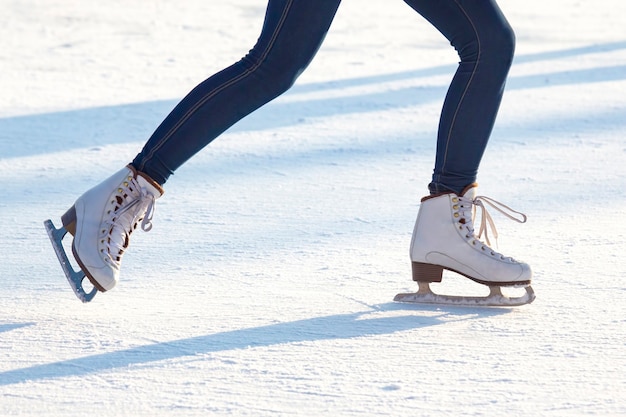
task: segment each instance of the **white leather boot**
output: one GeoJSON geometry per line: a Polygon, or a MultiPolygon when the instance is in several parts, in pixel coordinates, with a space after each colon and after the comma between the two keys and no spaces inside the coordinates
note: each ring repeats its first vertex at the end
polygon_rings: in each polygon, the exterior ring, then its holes
{"type": "Polygon", "coordinates": [[[438,282],[442,281],[442,273],[444,269],[456,272],[481,284],[492,286],[530,286],[532,273],[528,264],[517,261],[510,257],[505,256],[492,249],[487,234],[487,224],[491,226],[494,234],[497,233],[490,215],[486,211],[485,204],[491,206],[508,217],[521,223],[526,222],[526,216],[486,197],[476,197],[476,184],[471,184],[460,196],[454,193],[426,197],[422,200],[414,230],[410,250],[413,274],[413,280],[421,283],[438,282]],[[474,216],[476,207],[482,207],[481,226],[477,236],[474,232],[474,216]],[[521,216],[521,220],[505,212],[503,208],[521,216]],[[486,243],[479,240],[484,230],[486,243]]]}
{"type": "Polygon", "coordinates": [[[138,227],[139,223],[144,231],[148,231],[152,228],[151,221],[155,202],[164,192],[160,185],[144,174],[137,171],[129,165],[78,198],[74,205],[62,217],[63,226],[74,236],[72,247],[73,254],[85,275],[97,289],[103,292],[111,289],[118,283],[122,256],[128,246],[131,233],[138,227]]]}

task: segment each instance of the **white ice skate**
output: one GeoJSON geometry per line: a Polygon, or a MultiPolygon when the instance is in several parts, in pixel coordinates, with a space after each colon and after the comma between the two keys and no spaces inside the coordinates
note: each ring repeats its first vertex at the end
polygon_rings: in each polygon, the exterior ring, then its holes
{"type": "Polygon", "coordinates": [[[163,193],[163,189],[147,175],[137,171],[129,165],[78,198],[75,203],[61,218],[63,227],[56,229],[50,219],[44,222],[46,229],[65,274],[76,295],[84,302],[88,302],[94,297],[98,290],[102,292],[112,289],[118,282],[122,257],[129,244],[130,234],[140,225],[145,232],[152,228],[151,222],[155,202],[163,193]],[[73,237],[72,252],[82,271],[73,271],[61,242],[68,231],[73,237]],[[89,294],[84,291],[82,283],[86,276],[95,288],[89,294]]]}
{"type": "Polygon", "coordinates": [[[476,184],[471,184],[461,196],[454,193],[425,197],[421,204],[413,233],[410,251],[414,281],[418,282],[419,290],[415,293],[398,294],[393,300],[401,302],[479,306],[513,306],[531,303],[535,297],[530,285],[532,274],[529,265],[501,254],[491,248],[487,230],[489,226],[497,239],[497,232],[493,221],[486,209],[486,204],[510,218],[521,223],[526,222],[526,216],[490,198],[476,195],[476,184]],[[491,294],[483,297],[441,295],[433,292],[430,288],[431,282],[441,282],[444,269],[458,273],[478,283],[488,286],[491,294]],[[502,292],[502,287],[525,287],[524,296],[514,297],[505,296],[502,292]],[[476,207],[482,208],[480,228],[476,236],[474,228],[476,207]],[[479,240],[484,233],[485,242],[479,240]],[[520,219],[509,213],[519,215],[520,219]]]}

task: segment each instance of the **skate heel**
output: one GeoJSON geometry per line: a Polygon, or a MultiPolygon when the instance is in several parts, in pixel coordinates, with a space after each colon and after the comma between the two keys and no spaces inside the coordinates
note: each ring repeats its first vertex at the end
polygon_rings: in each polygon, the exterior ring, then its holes
{"type": "Polygon", "coordinates": [[[412,279],[417,282],[442,282],[443,267],[437,265],[425,263],[417,262],[412,262],[412,279]]]}
{"type": "Polygon", "coordinates": [[[73,206],[62,215],[61,219],[63,227],[74,237],[76,230],[76,211],[75,206],[73,206]]]}

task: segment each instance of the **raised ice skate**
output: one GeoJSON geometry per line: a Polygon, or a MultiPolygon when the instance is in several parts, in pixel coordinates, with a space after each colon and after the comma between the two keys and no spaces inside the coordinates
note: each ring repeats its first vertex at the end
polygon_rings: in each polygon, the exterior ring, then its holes
{"type": "Polygon", "coordinates": [[[137,171],[129,165],[78,198],[75,203],[62,217],[62,228],[56,229],[50,219],[44,222],[46,229],[65,274],[76,295],[84,302],[90,301],[98,291],[103,292],[111,289],[118,283],[122,257],[129,244],[130,235],[140,224],[143,231],[149,231],[152,226],[151,222],[155,202],[163,193],[163,189],[155,182],[143,173],[137,171]],[[81,271],[73,271],[61,242],[68,231],[73,236],[72,251],[81,271]],[[85,277],[94,285],[94,290],[86,294],[82,284],[85,277]]]}

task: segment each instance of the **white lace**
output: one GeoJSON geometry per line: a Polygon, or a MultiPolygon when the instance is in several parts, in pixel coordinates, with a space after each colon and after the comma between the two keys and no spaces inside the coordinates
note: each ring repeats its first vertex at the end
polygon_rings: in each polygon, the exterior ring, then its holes
{"type": "Polygon", "coordinates": [[[465,209],[461,213],[462,219],[465,220],[460,223],[464,224],[468,231],[467,238],[475,237],[479,242],[483,234],[487,246],[482,246],[482,250],[490,250],[492,255],[498,255],[504,258],[501,254],[495,252],[490,248],[491,244],[489,237],[489,230],[490,228],[497,245],[498,232],[492,217],[487,210],[487,205],[501,213],[508,218],[519,223],[525,223],[528,217],[523,213],[517,211],[493,199],[483,196],[476,196],[473,200],[465,197],[458,197],[460,208],[465,209]],[[475,218],[477,207],[481,209],[480,217],[481,219],[478,234],[474,235],[473,219],[475,218]],[[471,217],[465,211],[471,206],[471,217]]]}
{"type": "Polygon", "coordinates": [[[141,221],[141,229],[147,232],[152,229],[152,220],[155,208],[155,197],[144,188],[140,186],[135,178],[129,176],[125,182],[120,186],[110,202],[111,206],[107,213],[109,217],[104,220],[100,239],[102,252],[106,261],[119,268],[121,262],[121,258],[129,243],[130,236],[141,221]]]}

